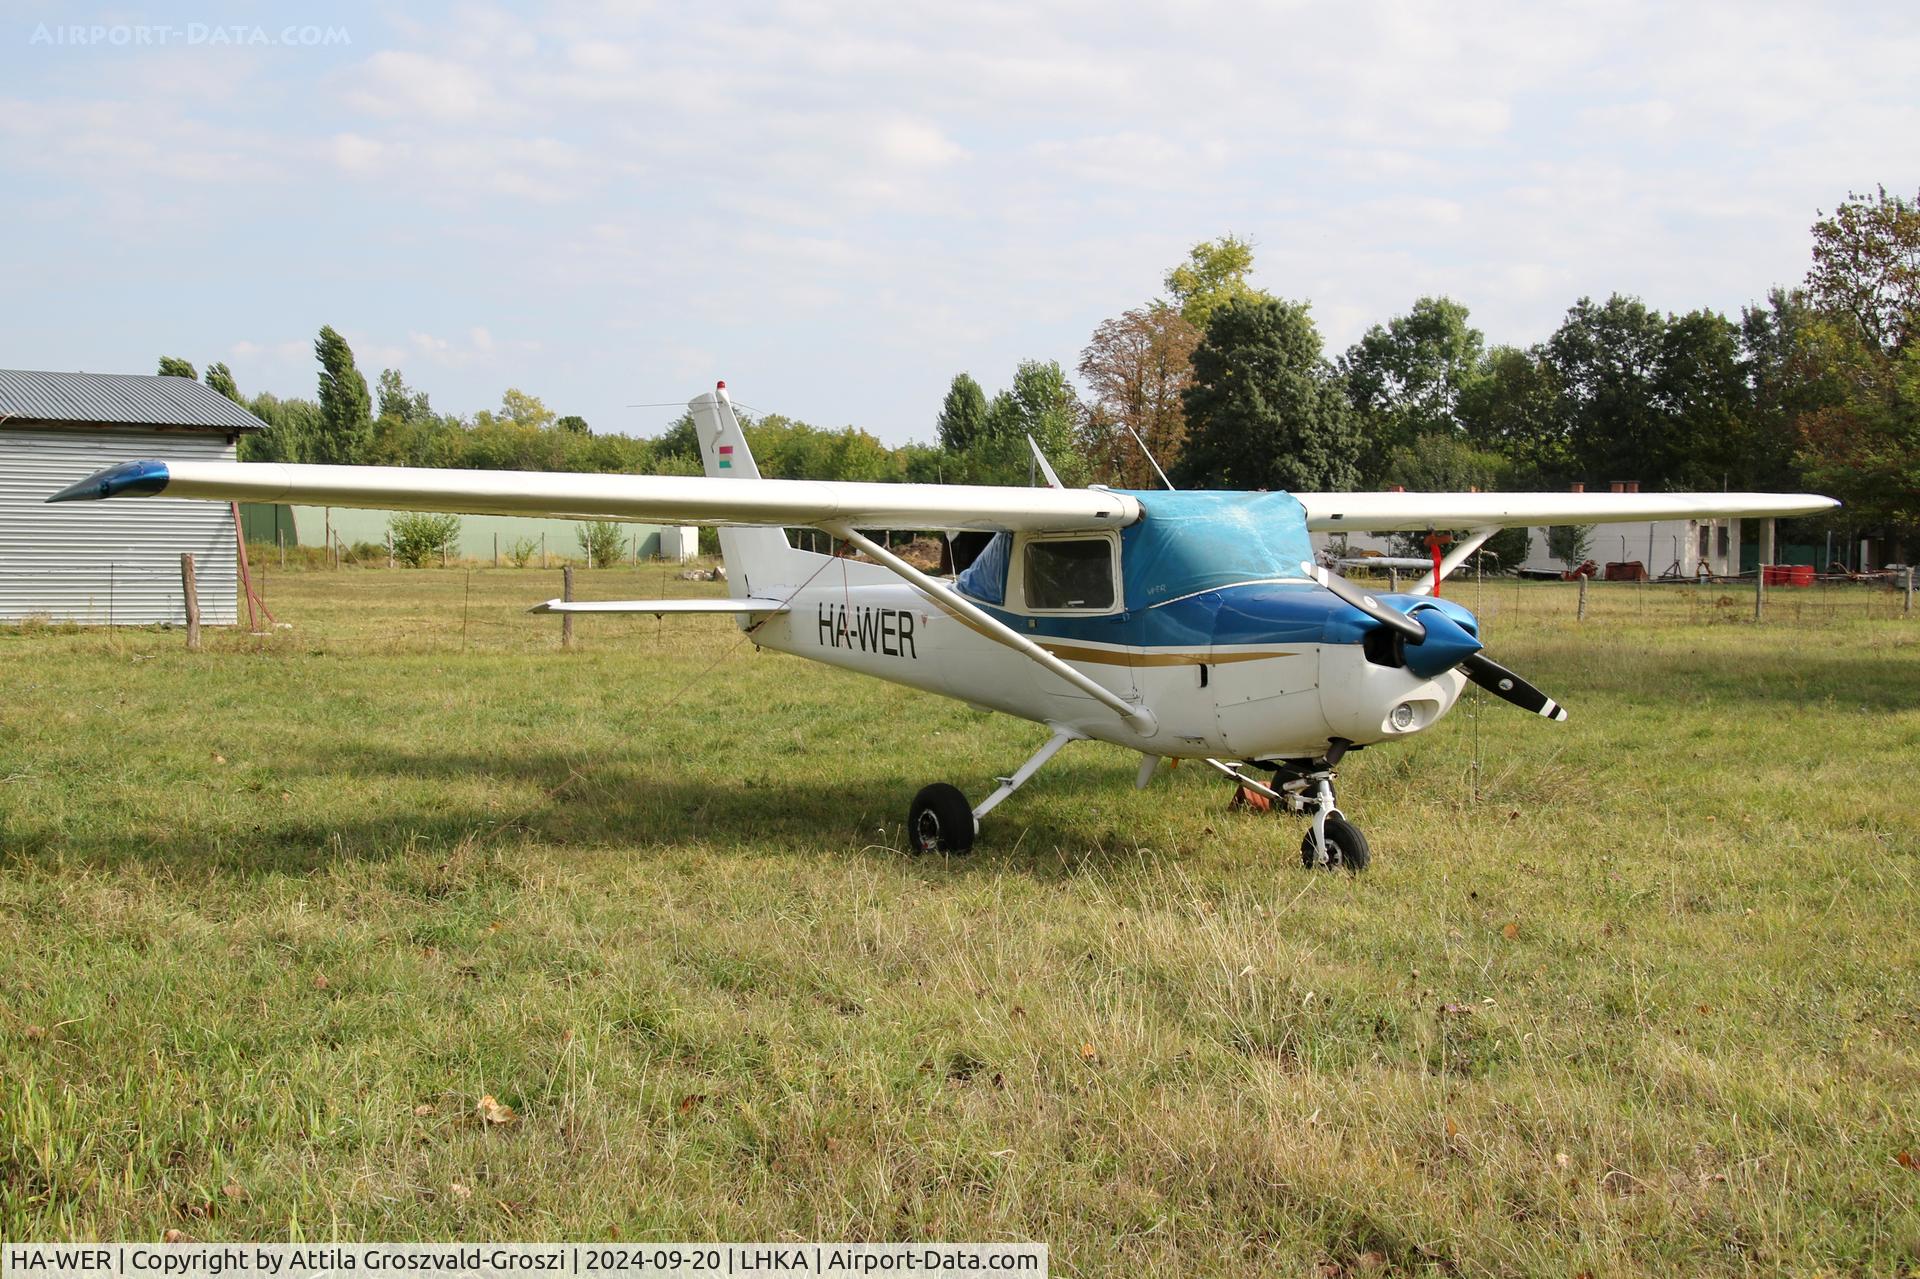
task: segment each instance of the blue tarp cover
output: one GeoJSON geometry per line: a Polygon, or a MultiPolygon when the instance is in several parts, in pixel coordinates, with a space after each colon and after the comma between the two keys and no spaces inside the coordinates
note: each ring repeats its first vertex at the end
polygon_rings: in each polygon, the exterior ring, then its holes
{"type": "MultiPolygon", "coordinates": [[[[1199,592],[1246,582],[1280,579],[1306,580],[1301,564],[1313,560],[1304,508],[1291,494],[1199,491],[1131,491],[1146,512],[1141,520],[1121,531],[1125,609],[1132,611],[1199,592]]],[[[1000,532],[955,583],[964,594],[987,603],[1004,604],[1012,538],[1000,532]]]]}
{"type": "Polygon", "coordinates": [[[1285,492],[1133,491],[1146,512],[1143,519],[1122,531],[1122,556],[1125,608],[1135,610],[1194,593],[1251,581],[1307,578],[1301,565],[1314,559],[1302,504],[1285,492]]]}

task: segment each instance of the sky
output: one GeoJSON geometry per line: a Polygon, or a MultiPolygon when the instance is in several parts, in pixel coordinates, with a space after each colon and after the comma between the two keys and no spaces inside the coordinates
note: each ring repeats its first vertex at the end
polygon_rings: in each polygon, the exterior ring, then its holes
{"type": "Polygon", "coordinates": [[[314,394],[313,336],[324,323],[345,333],[368,377],[395,366],[441,410],[472,414],[516,386],[604,431],[652,434],[720,377],[742,404],[830,426],[857,424],[891,443],[928,438],[948,380],[964,369],[995,391],[1027,357],[1074,365],[1097,323],[1160,294],[1164,275],[1197,241],[1231,232],[1256,244],[1256,285],[1310,303],[1331,355],[1427,293],[1456,297],[1494,343],[1542,340],[1578,296],[1627,292],[1662,310],[1737,309],[1806,274],[1811,222],[1854,190],[1920,191],[1920,23],[1910,5],[1546,4],[870,3],[434,5],[156,4],[141,8],[0,0],[0,366],[150,373],[161,353],[230,364],[245,393],[314,394]]]}

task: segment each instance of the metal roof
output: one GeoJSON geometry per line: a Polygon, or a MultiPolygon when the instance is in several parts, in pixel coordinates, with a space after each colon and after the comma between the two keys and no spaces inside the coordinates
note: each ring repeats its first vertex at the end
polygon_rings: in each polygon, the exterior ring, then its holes
{"type": "Polygon", "coordinates": [[[0,426],[12,421],[133,424],[245,432],[264,429],[264,423],[244,408],[198,381],[182,377],[0,369],[0,426]]]}

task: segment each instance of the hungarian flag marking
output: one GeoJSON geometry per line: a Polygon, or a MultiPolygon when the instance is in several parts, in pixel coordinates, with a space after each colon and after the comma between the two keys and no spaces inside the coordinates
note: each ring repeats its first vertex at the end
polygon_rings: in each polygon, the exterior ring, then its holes
{"type": "Polygon", "coordinates": [[[730,469],[732,464],[731,455],[733,451],[733,446],[723,444],[718,446],[718,468],[723,469],[730,469]]]}

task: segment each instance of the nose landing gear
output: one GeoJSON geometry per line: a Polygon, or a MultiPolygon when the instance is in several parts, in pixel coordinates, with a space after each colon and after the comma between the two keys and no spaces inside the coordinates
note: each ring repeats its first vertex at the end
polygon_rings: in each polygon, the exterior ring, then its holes
{"type": "Polygon", "coordinates": [[[1212,758],[1205,762],[1247,788],[1285,806],[1288,812],[1313,814],[1301,845],[1302,865],[1309,869],[1344,869],[1356,874],[1370,863],[1370,847],[1363,833],[1339,811],[1334,792],[1335,766],[1352,745],[1344,739],[1333,739],[1326,754],[1318,759],[1255,761],[1255,766],[1270,772],[1272,783],[1259,782],[1234,765],[1212,758]]]}

